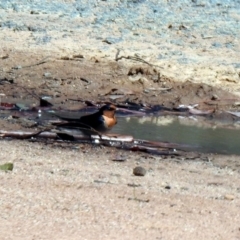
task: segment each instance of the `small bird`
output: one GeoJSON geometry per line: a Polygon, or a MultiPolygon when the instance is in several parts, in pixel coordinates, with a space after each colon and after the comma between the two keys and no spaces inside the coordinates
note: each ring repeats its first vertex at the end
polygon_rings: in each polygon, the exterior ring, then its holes
{"type": "Polygon", "coordinates": [[[95,131],[94,130],[101,133],[104,133],[111,129],[116,123],[117,125],[117,120],[115,114],[116,108],[117,107],[112,104],[107,104],[100,108],[98,112],[80,117],[80,119],[74,119],[57,116],[60,118],[69,122],[65,123],[62,123],[57,125],[58,127],[79,129],[80,130],[85,133],[92,133],[95,131]]]}

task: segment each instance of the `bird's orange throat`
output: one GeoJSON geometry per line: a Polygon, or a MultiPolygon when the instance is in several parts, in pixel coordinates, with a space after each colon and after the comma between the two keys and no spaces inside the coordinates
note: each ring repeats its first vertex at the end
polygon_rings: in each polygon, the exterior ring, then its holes
{"type": "Polygon", "coordinates": [[[103,112],[103,116],[106,129],[107,128],[112,128],[117,122],[115,114],[115,109],[116,109],[114,105],[111,110],[104,110],[103,112]]]}
{"type": "Polygon", "coordinates": [[[115,111],[113,111],[105,110],[103,113],[103,115],[109,118],[115,118],[115,111]]]}

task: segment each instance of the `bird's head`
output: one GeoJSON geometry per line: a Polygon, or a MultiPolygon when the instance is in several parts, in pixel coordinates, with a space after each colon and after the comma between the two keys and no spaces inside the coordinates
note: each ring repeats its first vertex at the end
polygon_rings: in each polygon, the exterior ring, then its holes
{"type": "Polygon", "coordinates": [[[112,104],[108,104],[104,105],[103,107],[101,107],[99,111],[101,114],[110,118],[113,118],[115,116],[116,106],[115,106],[112,104]]]}

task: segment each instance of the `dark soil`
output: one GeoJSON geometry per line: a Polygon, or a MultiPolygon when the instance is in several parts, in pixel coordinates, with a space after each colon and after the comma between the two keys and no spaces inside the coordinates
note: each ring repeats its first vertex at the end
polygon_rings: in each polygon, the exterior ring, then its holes
{"type": "Polygon", "coordinates": [[[35,53],[9,52],[5,51],[6,58],[1,60],[3,66],[0,70],[1,88],[1,92],[7,96],[2,97],[2,102],[25,100],[34,104],[38,104],[38,99],[33,97],[33,95],[50,97],[49,101],[56,106],[72,109],[81,106],[85,106],[84,101],[108,101],[120,103],[132,102],[151,105],[158,104],[170,108],[177,107],[182,104],[188,105],[193,104],[199,104],[199,109],[211,109],[213,106],[219,110],[231,109],[238,98],[226,91],[204,84],[196,84],[190,81],[184,82],[177,82],[170,79],[161,74],[161,69],[144,64],[132,62],[125,59],[118,61],[107,62],[97,58],[91,59],[86,59],[82,56],[66,60],[58,58],[54,53],[50,56],[39,55],[35,53]]]}

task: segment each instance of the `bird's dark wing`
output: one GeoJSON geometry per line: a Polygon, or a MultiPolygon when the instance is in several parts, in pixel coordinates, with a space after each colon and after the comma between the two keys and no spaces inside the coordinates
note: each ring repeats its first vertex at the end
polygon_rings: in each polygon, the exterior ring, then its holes
{"type": "Polygon", "coordinates": [[[54,115],[56,116],[62,120],[63,120],[71,122],[76,122],[80,119],[78,118],[70,118],[58,115],[54,115]]]}
{"type": "MultiPolygon", "coordinates": [[[[98,133],[98,131],[97,131],[90,126],[86,124],[82,123],[78,121],[79,122],[70,122],[60,123],[54,124],[59,130],[74,131],[76,130],[81,132],[85,135],[99,134],[98,133]]],[[[59,137],[61,137],[60,135],[59,137]]]]}
{"type": "Polygon", "coordinates": [[[103,116],[97,113],[94,114],[85,116],[83,116],[79,119],[79,123],[81,123],[94,129],[98,131],[102,131],[106,130],[105,127],[104,120],[103,116]]]}
{"type": "Polygon", "coordinates": [[[90,115],[83,116],[79,119],[69,119],[66,117],[60,119],[66,120],[69,122],[54,124],[59,128],[73,129],[83,131],[87,130],[87,132],[94,132],[94,130],[101,132],[104,132],[108,130],[107,126],[106,125],[105,120],[103,116],[98,112],[90,115]]]}
{"type": "Polygon", "coordinates": [[[91,128],[91,127],[85,124],[80,122],[72,121],[73,122],[68,122],[58,123],[54,124],[55,126],[63,128],[76,129],[87,128],[91,128]]]}

